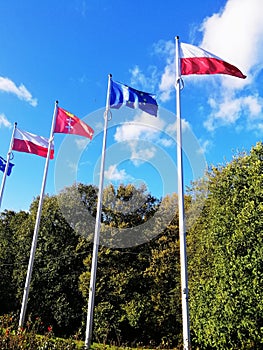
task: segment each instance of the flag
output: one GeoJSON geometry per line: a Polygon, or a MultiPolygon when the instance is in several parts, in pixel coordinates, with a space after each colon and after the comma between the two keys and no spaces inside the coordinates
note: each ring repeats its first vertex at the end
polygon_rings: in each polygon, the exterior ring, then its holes
{"type": "MultiPolygon", "coordinates": [[[[6,165],[7,161],[5,159],[0,156],[0,171],[5,172],[6,165]]],[[[10,176],[12,169],[14,165],[13,163],[9,162],[8,167],[7,176],[10,176]]]]}
{"type": "MultiPolygon", "coordinates": [[[[23,152],[35,154],[39,156],[46,157],[48,157],[47,156],[49,141],[47,138],[40,136],[24,131],[20,130],[17,127],[15,131],[13,146],[12,147],[13,150],[23,152]]],[[[50,156],[50,160],[54,158],[54,146],[52,141],[50,156]]]]}
{"type": "Polygon", "coordinates": [[[134,108],[138,108],[152,115],[157,116],[158,106],[154,95],[152,94],[136,90],[128,86],[118,82],[111,81],[110,98],[110,104],[111,108],[119,109],[122,105],[126,105],[127,107],[134,108]]]}
{"type": "Polygon", "coordinates": [[[247,77],[236,67],[230,64],[222,59],[203,49],[189,44],[180,43],[180,55],[181,73],[182,75],[199,74],[225,74],[234,76],[245,79],[247,77]]]}
{"type": "Polygon", "coordinates": [[[77,117],[71,113],[59,107],[58,106],[54,132],[57,133],[74,134],[82,136],[87,137],[91,140],[95,131],[88,125],[82,121],[77,117]]]}

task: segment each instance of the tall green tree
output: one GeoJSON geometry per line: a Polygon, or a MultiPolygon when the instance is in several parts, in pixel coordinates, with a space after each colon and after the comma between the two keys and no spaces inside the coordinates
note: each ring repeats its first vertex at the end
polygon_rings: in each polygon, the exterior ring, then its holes
{"type": "MultiPolygon", "coordinates": [[[[59,335],[67,335],[76,332],[81,325],[82,317],[83,298],[79,290],[79,276],[84,270],[83,260],[91,251],[90,243],[86,241],[84,237],[73,229],[63,213],[59,204],[64,203],[63,211],[65,208],[65,203],[67,203],[66,209],[71,209],[72,218],[75,216],[74,226],[78,220],[80,224],[83,218],[75,204],[78,200],[71,195],[73,191],[79,188],[82,200],[86,201],[85,206],[88,201],[86,194],[90,194],[91,187],[76,186],[65,189],[61,195],[55,196],[46,196],[44,200],[41,218],[29,295],[27,314],[34,318],[40,316],[45,324],[52,324],[55,332],[59,335]],[[60,196],[63,197],[62,203],[60,196]]],[[[25,225],[19,229],[19,238],[17,242],[19,252],[17,256],[17,260],[20,264],[15,273],[16,282],[18,286],[18,297],[21,301],[25,280],[34,227],[38,204],[38,198],[32,204],[30,208],[30,212],[25,225]]],[[[92,208],[94,197],[90,197],[90,205],[92,208]]],[[[87,222],[85,225],[88,228],[87,222]]]]}
{"type": "Polygon", "coordinates": [[[18,252],[17,249],[17,236],[19,233],[19,229],[24,225],[24,221],[27,219],[28,215],[26,212],[22,211],[16,213],[13,211],[8,211],[6,210],[0,214],[0,314],[11,312],[15,310],[18,304],[18,301],[16,297],[16,290],[17,290],[13,275],[14,270],[18,267],[16,257],[18,252]]]}
{"type": "MultiPolygon", "coordinates": [[[[103,233],[106,232],[109,246],[100,247],[98,260],[94,320],[94,338],[98,341],[113,341],[135,345],[139,343],[157,345],[178,345],[181,329],[180,284],[178,234],[178,228],[176,212],[176,197],[167,197],[162,202],[146,193],[144,188],[135,189],[132,185],[122,186],[116,189],[112,186],[108,187],[104,193],[104,204],[102,216],[104,222],[103,233]],[[134,227],[136,229],[127,231],[135,236],[127,237],[122,241],[122,230],[119,230],[117,240],[115,234],[115,230],[111,231],[111,227],[125,229],[134,227]],[[127,248],[112,248],[111,243],[128,242],[127,248]],[[140,237],[149,238],[142,244],[136,245],[140,237]],[[142,225],[149,219],[154,219],[152,225],[142,225]],[[128,246],[132,241],[135,246],[128,246]],[[166,221],[166,226],[161,225],[166,221]]],[[[81,282],[80,287],[85,298],[87,298],[90,275],[91,255],[85,261],[87,271],[81,275],[81,282]]]]}
{"type": "Polygon", "coordinates": [[[213,167],[208,174],[208,195],[202,212],[188,236],[190,254],[189,259],[190,311],[192,327],[195,342],[200,345],[202,349],[263,349],[263,285],[262,281],[263,267],[263,143],[258,143],[249,153],[236,156],[232,161],[224,166],[213,167]]]}

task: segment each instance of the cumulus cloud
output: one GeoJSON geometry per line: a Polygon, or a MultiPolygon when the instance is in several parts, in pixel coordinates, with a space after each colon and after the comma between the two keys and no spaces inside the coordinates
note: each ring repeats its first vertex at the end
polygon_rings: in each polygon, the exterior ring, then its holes
{"type": "Polygon", "coordinates": [[[164,72],[161,77],[161,81],[159,85],[160,96],[159,97],[162,102],[164,102],[168,101],[171,97],[172,92],[174,91],[175,81],[175,66],[174,62],[175,54],[175,46],[174,42],[170,41],[165,41],[161,40],[156,43],[153,45],[154,53],[164,59],[166,63],[164,70],[164,72]]]}
{"type": "MultiPolygon", "coordinates": [[[[220,126],[238,123],[241,117],[245,117],[248,124],[254,119],[259,119],[262,113],[262,99],[257,92],[249,93],[248,86],[253,86],[259,73],[263,67],[262,55],[263,47],[263,26],[261,6],[262,8],[262,0],[228,0],[223,8],[218,12],[204,19],[197,31],[202,33],[202,38],[201,42],[194,42],[193,44],[201,47],[220,57],[226,61],[238,67],[248,78],[244,80],[229,76],[220,75],[210,76],[195,77],[195,76],[184,77],[187,83],[200,83],[204,84],[204,79],[206,86],[214,83],[216,78],[217,89],[210,89],[208,100],[208,105],[211,111],[208,115],[204,125],[210,132],[220,126]]],[[[166,65],[164,68],[159,87],[162,101],[166,101],[171,98],[171,94],[174,88],[174,44],[172,41],[166,42],[161,41],[155,45],[155,53],[166,55],[166,65]]]]}
{"type": "Polygon", "coordinates": [[[0,127],[2,127],[2,126],[7,128],[11,128],[11,124],[9,120],[8,120],[4,114],[0,114],[0,127]]]}
{"type": "Polygon", "coordinates": [[[89,142],[89,140],[85,138],[79,138],[81,139],[76,139],[75,142],[77,146],[78,149],[83,150],[84,150],[89,142]]]}
{"type": "Polygon", "coordinates": [[[200,148],[196,150],[197,154],[205,154],[208,150],[209,149],[211,148],[212,144],[213,143],[209,140],[198,139],[200,140],[198,140],[200,147],[200,148]]]}
{"type": "MultiPolygon", "coordinates": [[[[217,55],[237,66],[246,74],[250,77],[256,67],[262,69],[263,65],[262,59],[263,39],[262,3],[262,0],[228,0],[225,6],[220,12],[205,19],[202,24],[201,29],[203,36],[201,46],[212,52],[216,52],[217,55]]],[[[233,79],[232,82],[245,82],[238,79],[233,79]]]]}
{"type": "Polygon", "coordinates": [[[123,123],[120,127],[117,127],[116,132],[114,136],[115,141],[122,142],[130,140],[139,139],[151,140],[156,137],[157,134],[163,129],[164,125],[164,121],[160,118],[156,118],[150,117],[147,113],[139,112],[132,121],[123,123]]]}
{"type": "Polygon", "coordinates": [[[234,124],[240,119],[242,115],[247,115],[247,124],[255,124],[258,120],[262,119],[262,112],[263,110],[262,105],[263,99],[257,95],[259,94],[246,96],[235,97],[235,96],[233,91],[232,95],[225,93],[221,95],[221,101],[210,98],[208,102],[211,108],[211,112],[204,124],[206,128],[210,131],[215,130],[218,126],[234,124]]]}
{"type": "Polygon", "coordinates": [[[124,181],[128,179],[129,177],[126,172],[125,169],[118,170],[117,165],[118,164],[112,164],[114,165],[110,165],[107,170],[105,170],[104,176],[105,174],[105,179],[109,181],[124,181]]]}
{"type": "Polygon", "coordinates": [[[158,72],[157,67],[153,66],[148,67],[148,69],[147,74],[144,74],[138,66],[139,65],[135,65],[130,71],[131,75],[131,86],[135,86],[144,91],[154,94],[159,81],[160,75],[158,72]]]}
{"type": "Polygon", "coordinates": [[[29,103],[33,106],[35,107],[37,104],[37,99],[33,98],[32,95],[23,84],[21,84],[18,86],[11,80],[8,78],[4,77],[0,77],[0,91],[11,93],[17,96],[19,99],[24,100],[29,103]]]}
{"type": "Polygon", "coordinates": [[[141,146],[141,142],[139,141],[134,140],[129,142],[129,146],[131,151],[131,155],[130,158],[132,162],[135,166],[139,166],[143,163],[150,160],[155,157],[156,151],[156,147],[152,146],[147,147],[143,147],[141,146]]]}
{"type": "MultiPolygon", "coordinates": [[[[130,158],[132,162],[135,166],[139,166],[142,162],[147,161],[153,158],[155,154],[155,147],[145,147],[145,144],[141,141],[145,141],[150,143],[154,141],[159,143],[160,137],[160,132],[164,132],[163,131],[165,127],[165,122],[160,118],[155,118],[151,117],[143,112],[139,112],[132,121],[123,123],[121,126],[117,127],[115,133],[114,138],[116,142],[124,142],[129,147],[131,154],[130,158]]],[[[170,146],[170,142],[166,141],[166,146],[170,146]]]]}

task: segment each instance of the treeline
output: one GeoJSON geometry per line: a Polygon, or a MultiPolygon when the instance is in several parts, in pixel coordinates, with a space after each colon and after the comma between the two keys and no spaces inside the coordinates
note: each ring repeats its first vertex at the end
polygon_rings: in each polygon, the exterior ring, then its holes
{"type": "MultiPolygon", "coordinates": [[[[263,145],[259,142],[249,153],[239,154],[228,164],[211,168],[204,179],[192,184],[185,198],[186,213],[191,333],[193,349],[263,349],[263,241],[263,145]]],[[[99,342],[114,343],[118,345],[180,347],[182,342],[179,242],[178,228],[177,195],[168,196],[160,200],[149,194],[143,186],[138,188],[131,185],[121,185],[117,188],[110,186],[104,189],[101,234],[101,245],[99,250],[94,318],[93,340],[99,342]]],[[[64,337],[73,336],[84,338],[93,243],[97,198],[97,188],[91,185],[75,184],[55,196],[45,196],[27,308],[27,319],[33,321],[40,317],[44,325],[52,325],[55,335],[64,337]]],[[[19,314],[22,298],[38,203],[35,198],[28,212],[3,211],[0,216],[0,314],[19,314]]]]}

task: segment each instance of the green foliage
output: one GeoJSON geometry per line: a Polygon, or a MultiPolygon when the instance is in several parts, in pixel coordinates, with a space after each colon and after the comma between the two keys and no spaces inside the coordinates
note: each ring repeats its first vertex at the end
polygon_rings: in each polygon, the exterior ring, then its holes
{"type": "MultiPolygon", "coordinates": [[[[168,222],[172,213],[172,219],[176,211],[176,198],[165,198],[162,202],[148,194],[144,187],[136,188],[132,185],[122,186],[116,189],[111,186],[105,189],[102,216],[102,240],[106,245],[100,247],[97,276],[96,301],[94,317],[94,340],[101,342],[114,342],[118,344],[177,344],[180,333],[180,309],[178,259],[178,238],[177,225],[175,221],[169,228],[164,228],[163,222],[168,222]],[[125,244],[126,247],[116,249],[107,247],[111,242],[125,244]],[[172,338],[168,341],[166,329],[170,328],[167,334],[172,338]],[[147,225],[150,218],[154,218],[149,226],[147,225]],[[167,276],[173,280],[167,282],[167,276]],[[123,236],[123,229],[128,229],[123,236]],[[160,253],[163,248],[165,253],[160,253]]],[[[58,196],[46,196],[44,200],[27,307],[27,322],[40,316],[44,323],[52,325],[53,332],[60,336],[77,334],[83,339],[86,316],[92,251],[93,245],[89,239],[93,237],[97,202],[97,190],[94,186],[74,185],[65,189],[58,196]]],[[[14,311],[19,314],[38,206],[38,198],[32,202],[29,213],[16,213],[12,212],[2,213],[0,223],[3,287],[0,293],[2,300],[9,300],[8,309],[3,308],[2,313],[6,311],[14,311]]]]}
{"type": "Polygon", "coordinates": [[[16,264],[16,256],[18,252],[17,245],[17,233],[19,228],[23,226],[24,222],[27,218],[28,214],[22,211],[18,213],[11,211],[4,211],[0,217],[0,292],[0,314],[5,313],[12,311],[16,305],[16,285],[13,276],[14,265],[16,264]]]}
{"type": "MultiPolygon", "coordinates": [[[[62,336],[72,334],[77,331],[80,326],[83,315],[82,309],[83,305],[83,300],[78,288],[78,282],[79,276],[84,269],[83,260],[87,254],[88,244],[82,244],[82,251],[78,248],[83,238],[75,233],[63,216],[60,210],[56,196],[50,197],[46,196],[44,200],[36,250],[27,308],[27,314],[36,317],[40,315],[44,322],[51,323],[57,335],[62,336]]],[[[17,251],[16,262],[13,272],[14,282],[17,286],[17,299],[21,303],[27,269],[38,204],[38,199],[31,204],[30,212],[23,225],[18,229],[19,235],[17,235],[16,246],[17,251]]]]}
{"type": "MultiPolygon", "coordinates": [[[[187,221],[187,236],[191,331],[194,347],[204,349],[260,350],[263,346],[263,285],[262,281],[263,257],[262,232],[263,228],[263,146],[260,142],[247,154],[240,155],[224,166],[212,167],[205,178],[193,184],[185,198],[187,221]]],[[[176,195],[165,197],[162,201],[150,195],[144,187],[136,188],[132,185],[115,187],[109,186],[104,190],[101,223],[101,237],[98,260],[94,317],[93,339],[102,343],[171,347],[180,345],[182,337],[179,247],[177,203],[176,195]]],[[[44,323],[52,326],[52,332],[58,336],[78,334],[83,339],[87,307],[97,200],[97,187],[75,184],[56,196],[46,196],[44,201],[28,303],[27,322],[40,316],[44,323]]],[[[0,215],[0,314],[12,311],[18,313],[21,303],[38,204],[38,198],[32,202],[29,213],[6,211],[0,215]]],[[[52,349],[51,338],[48,346],[52,349]]],[[[2,334],[1,341],[7,336],[2,334]]]]}
{"type": "Polygon", "coordinates": [[[263,268],[263,174],[263,143],[258,143],[249,154],[243,154],[234,158],[232,162],[223,167],[213,167],[208,175],[208,195],[202,213],[188,237],[190,249],[189,266],[190,303],[191,317],[196,343],[201,344],[202,349],[263,349],[263,304],[262,300],[263,290],[262,278],[263,268]]]}
{"type": "Polygon", "coordinates": [[[53,330],[51,326],[44,328],[43,323],[40,318],[36,319],[35,322],[27,322],[25,328],[17,330],[17,322],[12,315],[5,315],[0,317],[0,350],[24,350],[28,349],[41,350],[64,350],[66,349],[71,350],[80,349],[75,340],[71,339],[66,339],[54,338],[53,330]]]}
{"type": "MultiPolygon", "coordinates": [[[[164,343],[168,346],[177,345],[181,339],[180,275],[179,268],[179,255],[177,218],[175,215],[176,197],[165,197],[159,216],[166,217],[167,211],[174,210],[174,219],[166,230],[158,235],[155,239],[144,244],[129,248],[115,249],[104,247],[100,247],[99,251],[96,284],[96,291],[94,319],[94,336],[97,341],[104,342],[114,341],[118,344],[126,343],[135,345],[142,344],[158,345],[164,343]]],[[[159,201],[151,198],[148,204],[148,194],[143,199],[143,192],[135,193],[136,199],[140,199],[141,207],[134,199],[133,204],[136,209],[127,211],[121,210],[121,215],[116,208],[122,208],[127,200],[129,205],[129,196],[134,196],[134,191],[130,185],[125,188],[121,186],[117,191],[110,187],[105,194],[108,201],[107,208],[105,215],[109,224],[119,227],[125,227],[126,221],[134,225],[138,222],[138,233],[145,216],[153,216],[159,207],[159,201]]],[[[90,276],[91,256],[88,256],[85,262],[88,270],[80,276],[80,287],[84,297],[88,298],[88,289],[90,276]]],[[[155,226],[159,228],[157,219],[155,226]]]]}

